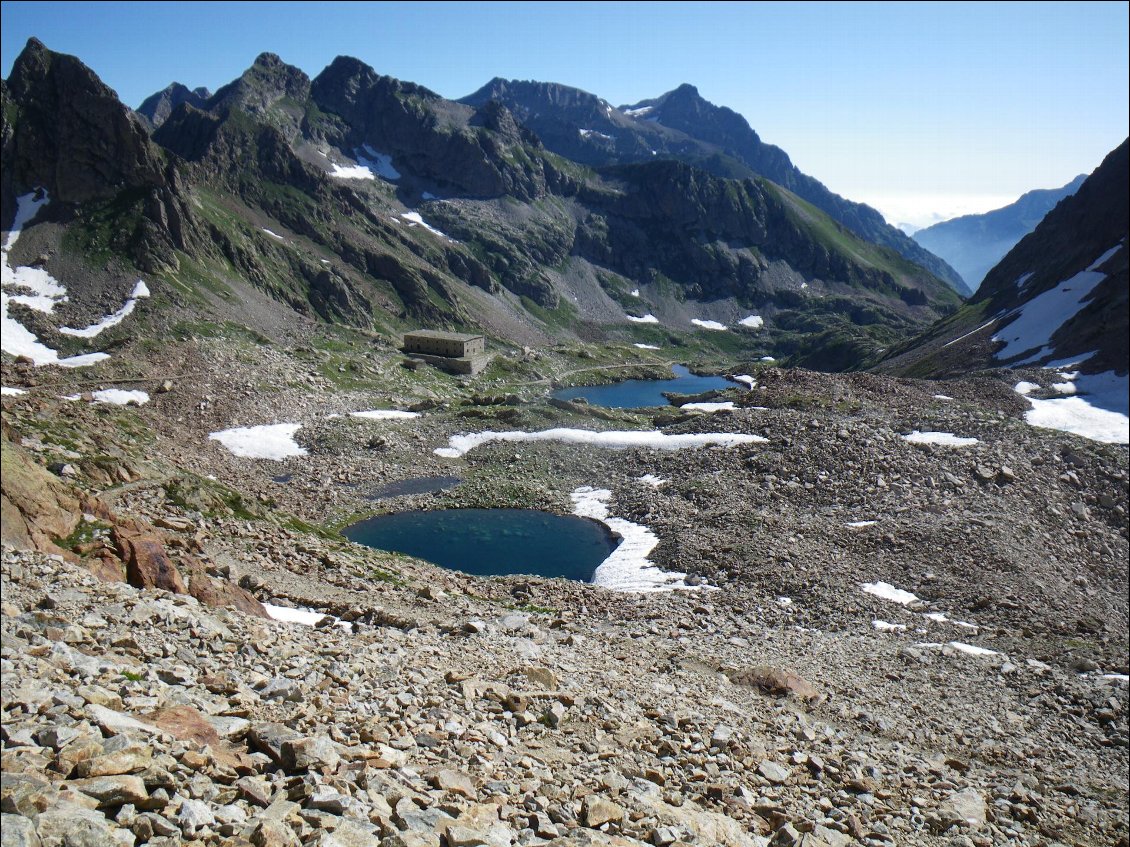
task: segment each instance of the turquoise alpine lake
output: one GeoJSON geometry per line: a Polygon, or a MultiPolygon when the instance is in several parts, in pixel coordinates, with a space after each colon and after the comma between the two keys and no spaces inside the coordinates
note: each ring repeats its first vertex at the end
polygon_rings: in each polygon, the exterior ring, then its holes
{"type": "Polygon", "coordinates": [[[372,548],[407,554],[456,571],[479,576],[516,575],[559,577],[589,582],[597,568],[617,546],[618,541],[606,527],[590,519],[522,509],[447,509],[428,511],[410,511],[377,516],[349,526],[341,532],[348,539],[372,548]]]}
{"type": "Polygon", "coordinates": [[[674,365],[672,369],[676,377],[665,380],[627,380],[606,385],[580,386],[562,389],[553,392],[553,397],[564,400],[586,399],[591,404],[609,408],[634,408],[664,406],[669,404],[664,392],[684,394],[695,394],[734,387],[734,383],[723,377],[693,375],[683,365],[674,365]]]}

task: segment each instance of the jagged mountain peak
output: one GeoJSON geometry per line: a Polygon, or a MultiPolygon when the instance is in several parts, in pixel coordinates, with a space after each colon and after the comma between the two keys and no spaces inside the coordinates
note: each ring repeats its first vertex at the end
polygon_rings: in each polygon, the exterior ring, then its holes
{"type": "Polygon", "coordinates": [[[656,104],[664,104],[682,101],[695,101],[700,100],[706,102],[695,85],[688,83],[682,83],[677,87],[655,99],[656,104]]]}
{"type": "Polygon", "coordinates": [[[269,69],[282,68],[288,67],[286,63],[275,53],[266,51],[259,54],[253,62],[253,67],[261,67],[269,69]]]}
{"type": "Polygon", "coordinates": [[[6,217],[15,192],[44,186],[55,201],[77,202],[113,196],[124,188],[164,186],[164,162],[159,152],[149,141],[148,134],[140,118],[118,100],[117,94],[77,57],[52,51],[33,37],[17,58],[4,88],[5,132],[3,158],[4,210],[6,217]],[[9,107],[20,119],[9,123],[9,107]]]}
{"type": "MultiPolygon", "coordinates": [[[[793,166],[788,156],[779,148],[763,144],[756,132],[742,115],[724,106],[719,106],[702,97],[695,84],[683,83],[674,89],[652,99],[642,101],[632,106],[622,107],[626,113],[648,109],[647,117],[664,125],[721,145],[727,150],[740,156],[754,143],[765,147],[778,169],[793,166]],[[709,135],[701,134],[704,129],[709,135]]],[[[767,153],[762,153],[762,158],[766,158],[767,153]]],[[[771,174],[765,174],[771,178],[776,178],[771,174]]]]}
{"type": "Polygon", "coordinates": [[[284,97],[302,101],[309,96],[311,81],[307,74],[298,67],[288,64],[275,54],[266,52],[260,54],[249,68],[236,80],[220,88],[207,102],[207,108],[214,110],[230,108],[235,105],[252,112],[263,112],[284,97]]]}
{"type": "Polygon", "coordinates": [[[98,76],[75,56],[51,51],[39,39],[31,37],[14,63],[7,84],[13,95],[18,97],[22,96],[32,87],[41,86],[52,74],[56,78],[61,74],[66,76],[68,84],[77,86],[81,92],[116,97],[115,93],[101,81],[98,76]]]}
{"type": "Polygon", "coordinates": [[[147,119],[154,128],[160,127],[176,108],[183,103],[187,103],[196,108],[204,108],[213,94],[205,87],[190,89],[181,83],[174,81],[164,89],[151,95],[143,101],[135,112],[147,119]]]}
{"type": "Polygon", "coordinates": [[[340,94],[348,98],[356,96],[356,93],[379,85],[393,92],[399,92],[409,96],[417,96],[427,100],[444,100],[440,95],[422,85],[381,74],[362,60],[349,56],[339,55],[321,72],[315,77],[311,84],[312,91],[316,99],[320,96],[327,96],[335,89],[341,89],[340,94]]]}

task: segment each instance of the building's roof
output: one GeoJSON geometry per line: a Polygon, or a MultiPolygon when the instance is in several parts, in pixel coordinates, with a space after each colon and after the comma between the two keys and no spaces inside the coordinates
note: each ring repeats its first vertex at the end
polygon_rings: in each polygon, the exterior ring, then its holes
{"type": "Polygon", "coordinates": [[[481,335],[476,335],[423,329],[405,333],[404,338],[407,339],[410,337],[439,339],[464,342],[484,337],[481,335]]]}

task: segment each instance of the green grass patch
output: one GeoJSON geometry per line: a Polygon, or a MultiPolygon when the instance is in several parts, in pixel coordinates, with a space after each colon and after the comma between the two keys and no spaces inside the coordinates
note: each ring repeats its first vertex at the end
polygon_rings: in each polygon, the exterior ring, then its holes
{"type": "Polygon", "coordinates": [[[111,528],[111,525],[100,520],[90,521],[82,519],[71,533],[65,537],[55,537],[51,539],[61,548],[75,551],[98,540],[106,538],[111,528]]]}

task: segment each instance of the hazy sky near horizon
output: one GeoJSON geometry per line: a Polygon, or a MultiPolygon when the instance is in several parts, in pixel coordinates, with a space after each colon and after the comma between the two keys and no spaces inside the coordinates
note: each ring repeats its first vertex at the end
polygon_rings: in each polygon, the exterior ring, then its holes
{"type": "Polygon", "coordinates": [[[743,114],[764,141],[784,148],[796,165],[841,195],[878,207],[892,222],[922,225],[959,214],[1000,207],[1029,189],[1057,187],[1092,169],[1130,133],[1130,6],[1126,2],[828,3],[359,3],[27,2],[3,0],[0,36],[4,78],[29,37],[36,36],[52,50],[77,55],[132,107],[173,81],[215,89],[240,75],[260,52],[274,52],[314,77],[339,54],[356,56],[384,74],[419,83],[451,99],[465,96],[495,77],[561,82],[597,94],[615,105],[633,104],[689,82],[707,99],[743,114]]]}

